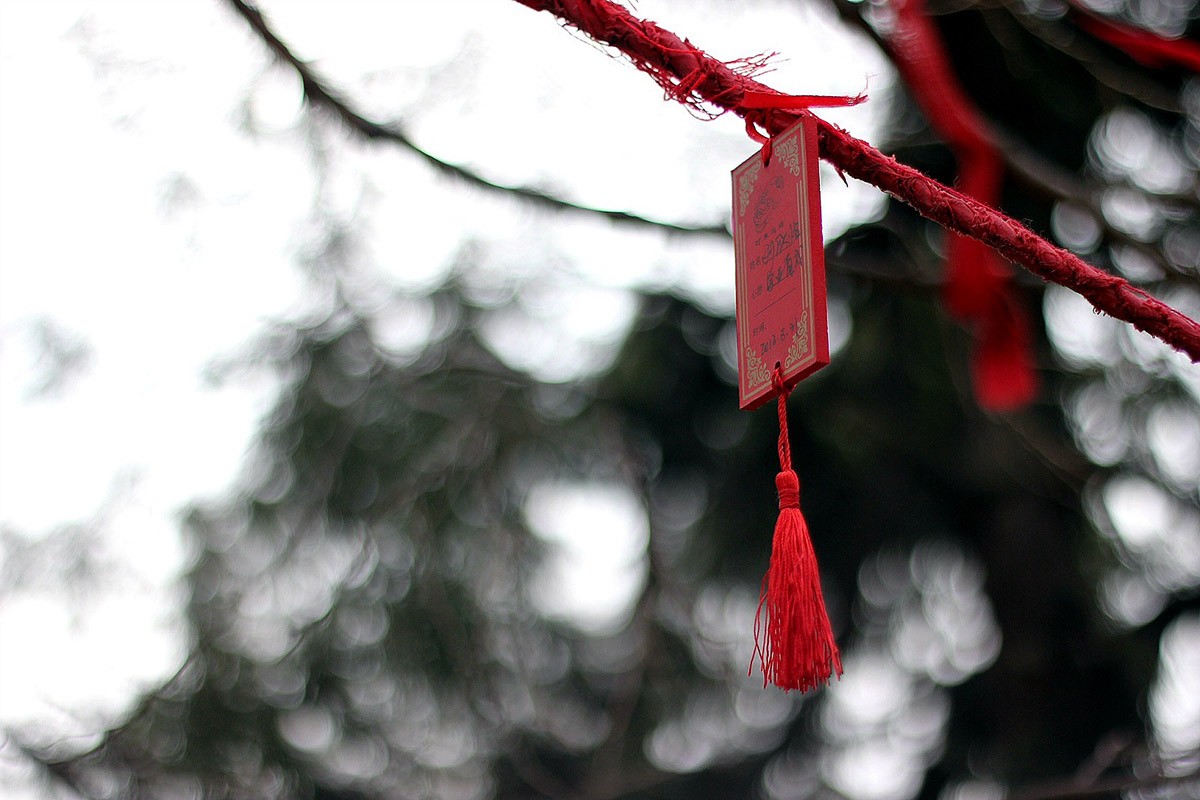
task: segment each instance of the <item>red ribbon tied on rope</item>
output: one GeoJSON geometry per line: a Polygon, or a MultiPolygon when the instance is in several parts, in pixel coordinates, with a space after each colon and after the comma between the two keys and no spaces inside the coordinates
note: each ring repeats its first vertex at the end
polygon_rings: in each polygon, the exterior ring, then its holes
{"type": "Polygon", "coordinates": [[[867,96],[861,93],[855,96],[807,95],[789,95],[777,93],[756,91],[746,91],[740,104],[741,108],[756,109],[804,109],[812,107],[846,107],[855,106],[867,100],[867,96]]]}
{"type": "Polygon", "coordinates": [[[769,163],[772,150],[772,138],[759,132],[755,126],[762,123],[765,115],[761,112],[772,110],[804,110],[815,107],[848,107],[855,106],[867,100],[867,95],[863,93],[853,96],[809,95],[790,95],[778,93],[747,90],[738,106],[745,111],[744,116],[747,134],[755,141],[763,145],[763,164],[769,163]]]}

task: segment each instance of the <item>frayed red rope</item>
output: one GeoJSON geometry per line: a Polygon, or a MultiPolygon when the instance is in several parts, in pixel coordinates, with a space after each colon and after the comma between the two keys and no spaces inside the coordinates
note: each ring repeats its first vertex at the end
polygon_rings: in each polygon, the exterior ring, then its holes
{"type": "MultiPolygon", "coordinates": [[[[883,190],[949,230],[972,236],[1045,280],[1060,284],[1084,296],[1096,309],[1127,322],[1187,354],[1195,362],[1200,362],[1200,324],[1124,280],[1091,266],[1073,254],[1050,243],[1010,217],[899,162],[843,130],[817,118],[820,156],[840,171],[883,190]]],[[[763,128],[772,134],[780,133],[796,121],[799,113],[783,109],[761,110],[747,109],[741,104],[748,91],[771,93],[770,88],[724,64],[652,22],[640,20],[611,0],[516,0],[529,8],[551,12],[593,38],[625,53],[638,68],[674,85],[689,78],[689,92],[715,107],[744,116],[751,112],[761,114],[763,128]]]]}

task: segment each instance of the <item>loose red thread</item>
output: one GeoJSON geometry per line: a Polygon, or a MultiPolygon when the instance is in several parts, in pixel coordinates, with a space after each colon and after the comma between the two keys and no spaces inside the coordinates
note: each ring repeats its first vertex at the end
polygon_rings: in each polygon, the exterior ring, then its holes
{"type": "Polygon", "coordinates": [[[756,127],[760,116],[751,112],[746,114],[744,121],[747,134],[752,140],[762,144],[761,158],[764,168],[769,164],[773,151],[773,137],[760,133],[756,127]]]}
{"type": "Polygon", "coordinates": [[[764,579],[754,626],[755,654],[759,659],[765,685],[769,682],[785,690],[806,691],[829,682],[834,673],[842,675],[841,657],[829,621],[821,587],[819,571],[807,524],[800,510],[798,477],[792,467],[787,424],[787,389],[778,363],[772,376],[772,383],[778,394],[779,437],[778,448],[780,467],[776,480],[779,502],[779,516],[776,524],[768,573],[764,579]]]}
{"type": "MultiPolygon", "coordinates": [[[[1087,298],[1097,310],[1130,323],[1200,362],[1200,324],[1124,280],[1095,268],[1073,254],[1050,243],[1010,217],[984,203],[940,183],[880,152],[869,144],[818,118],[817,122],[820,156],[843,173],[878,187],[949,230],[976,238],[1002,255],[1048,281],[1063,285],[1087,298]]],[[[638,68],[677,89],[687,79],[687,99],[671,96],[694,108],[703,103],[744,116],[750,112],[763,113],[763,129],[776,135],[794,124],[799,114],[785,109],[755,110],[741,105],[748,92],[771,92],[770,88],[743,73],[756,71],[736,62],[732,68],[652,22],[638,19],[612,0],[516,0],[529,8],[551,12],[593,38],[623,52],[638,68]]]]}

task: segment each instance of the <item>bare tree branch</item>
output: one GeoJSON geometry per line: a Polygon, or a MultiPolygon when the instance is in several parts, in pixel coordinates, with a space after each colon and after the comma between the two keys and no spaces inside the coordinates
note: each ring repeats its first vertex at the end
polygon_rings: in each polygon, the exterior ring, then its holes
{"type": "Polygon", "coordinates": [[[729,232],[723,224],[701,225],[688,225],[652,219],[628,212],[596,208],[573,202],[530,186],[513,186],[496,183],[469,169],[440,159],[417,145],[397,122],[382,123],[368,118],[330,85],[327,79],[293,53],[286,43],[277,35],[257,8],[244,0],[225,0],[228,4],[249,26],[279,60],[296,71],[302,81],[306,99],[312,105],[330,112],[358,134],[369,140],[387,141],[410,151],[442,174],[488,192],[504,193],[521,199],[543,209],[603,217],[615,222],[656,229],[672,234],[715,236],[729,238],[729,232]]]}
{"type": "MultiPolygon", "coordinates": [[[[468,169],[442,160],[416,145],[397,122],[381,123],[369,119],[349,100],[330,87],[326,79],[301,60],[273,29],[259,10],[243,0],[226,0],[229,4],[280,61],[296,71],[302,81],[306,97],[311,105],[331,113],[358,135],[370,140],[383,141],[409,151],[435,168],[438,172],[489,192],[514,196],[546,211],[562,211],[610,219],[614,222],[661,230],[669,236],[700,236],[731,240],[731,234],[724,225],[690,226],[648,218],[626,212],[600,209],[575,203],[534,188],[497,184],[468,169]]],[[[829,251],[826,255],[827,266],[862,279],[904,290],[936,291],[942,282],[911,268],[900,271],[881,270],[878,266],[851,260],[829,251]]]]}

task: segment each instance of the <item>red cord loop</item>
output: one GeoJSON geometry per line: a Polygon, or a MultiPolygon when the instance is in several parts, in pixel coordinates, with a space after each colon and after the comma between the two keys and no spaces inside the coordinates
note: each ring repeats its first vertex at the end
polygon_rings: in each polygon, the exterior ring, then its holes
{"type": "Polygon", "coordinates": [[[776,391],[778,398],[777,402],[779,423],[779,431],[778,450],[781,473],[792,472],[790,445],[787,424],[787,401],[789,390],[784,381],[781,365],[777,362],[772,374],[772,384],[776,391]]]}
{"type": "Polygon", "coordinates": [[[751,139],[763,145],[762,156],[762,163],[764,167],[768,166],[771,158],[773,137],[765,110],[805,110],[811,107],[847,107],[857,105],[865,101],[868,96],[861,94],[854,96],[790,95],[750,90],[744,93],[740,106],[745,111],[744,116],[747,133],[751,139]],[[765,136],[758,131],[759,126],[769,133],[765,136]]]}
{"type": "Polygon", "coordinates": [[[746,113],[744,118],[747,135],[753,140],[761,144],[763,144],[769,141],[769,137],[759,132],[756,125],[763,121],[763,115],[758,112],[746,113]]]}
{"type": "Polygon", "coordinates": [[[764,135],[757,130],[757,124],[766,129],[765,116],[762,112],[749,112],[744,116],[747,135],[753,140],[763,145],[762,154],[762,161],[763,167],[768,167],[773,150],[772,141],[773,137],[764,135]]]}

